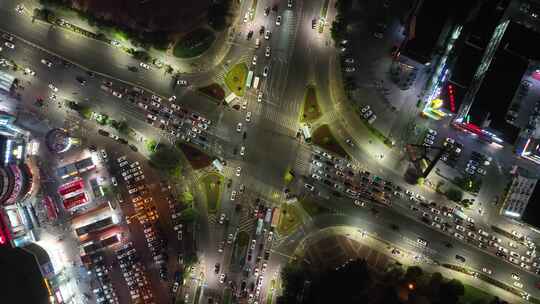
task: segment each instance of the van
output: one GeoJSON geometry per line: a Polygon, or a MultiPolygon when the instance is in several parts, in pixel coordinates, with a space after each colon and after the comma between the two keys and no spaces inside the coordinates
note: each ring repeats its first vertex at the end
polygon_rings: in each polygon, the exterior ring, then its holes
{"type": "Polygon", "coordinates": [[[260,39],[258,38],[255,40],[255,44],[256,48],[259,48],[260,46],[260,39]]]}

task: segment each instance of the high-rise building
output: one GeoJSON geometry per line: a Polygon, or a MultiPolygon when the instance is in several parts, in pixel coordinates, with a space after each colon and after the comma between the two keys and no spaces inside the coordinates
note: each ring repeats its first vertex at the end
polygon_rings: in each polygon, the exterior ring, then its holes
{"type": "Polygon", "coordinates": [[[530,198],[535,188],[538,179],[534,178],[526,177],[516,172],[513,177],[504,196],[502,205],[501,210],[501,214],[509,217],[516,218],[521,218],[526,208],[530,198]]]}

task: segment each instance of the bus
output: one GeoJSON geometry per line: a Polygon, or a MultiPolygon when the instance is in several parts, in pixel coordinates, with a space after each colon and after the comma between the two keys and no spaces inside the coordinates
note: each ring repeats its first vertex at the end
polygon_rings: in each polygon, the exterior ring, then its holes
{"type": "Polygon", "coordinates": [[[65,209],[68,210],[79,206],[84,204],[88,202],[88,198],[85,192],[82,192],[79,194],[71,197],[64,200],[63,203],[65,209]]]}
{"type": "Polygon", "coordinates": [[[256,89],[257,89],[259,84],[260,79],[257,75],[254,79],[253,88],[256,89]]]}
{"type": "Polygon", "coordinates": [[[246,88],[251,88],[252,83],[254,75],[254,72],[249,70],[248,75],[246,79],[246,85],[245,83],[246,88]]]}
{"type": "Polygon", "coordinates": [[[263,219],[261,218],[259,219],[258,220],[256,230],[256,235],[260,235],[261,234],[264,223],[263,219]]]}
{"type": "Polygon", "coordinates": [[[229,104],[237,98],[237,95],[234,93],[230,93],[225,99],[226,104],[229,104]]]}

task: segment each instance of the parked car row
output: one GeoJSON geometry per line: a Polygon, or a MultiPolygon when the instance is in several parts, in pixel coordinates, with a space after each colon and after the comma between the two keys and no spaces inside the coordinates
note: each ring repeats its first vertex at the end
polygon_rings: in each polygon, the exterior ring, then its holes
{"type": "Polygon", "coordinates": [[[112,285],[109,275],[110,271],[110,267],[105,264],[104,257],[100,252],[96,252],[86,256],[82,257],[83,262],[87,268],[89,273],[94,273],[98,281],[98,285],[93,289],[93,293],[96,299],[96,302],[100,304],[117,304],[119,303],[117,295],[112,285]]]}
{"type": "Polygon", "coordinates": [[[116,251],[116,256],[123,276],[128,286],[130,297],[135,302],[154,303],[150,284],[146,274],[146,269],[131,242],[122,246],[122,248],[116,251]]]}
{"type": "Polygon", "coordinates": [[[366,120],[369,124],[371,124],[376,120],[377,116],[374,114],[369,105],[367,105],[361,108],[361,114],[362,118],[366,120]]]}

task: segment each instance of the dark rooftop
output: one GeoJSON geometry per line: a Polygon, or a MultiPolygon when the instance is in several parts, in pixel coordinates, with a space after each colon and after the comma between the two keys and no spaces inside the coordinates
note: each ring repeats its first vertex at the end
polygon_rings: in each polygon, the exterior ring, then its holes
{"type": "Polygon", "coordinates": [[[483,50],[477,48],[466,43],[460,51],[452,69],[452,74],[450,80],[460,86],[465,88],[469,86],[478,67],[480,63],[483,54],[483,50]]]}

